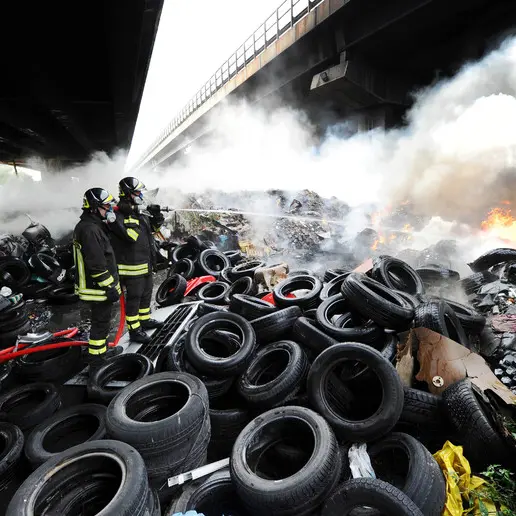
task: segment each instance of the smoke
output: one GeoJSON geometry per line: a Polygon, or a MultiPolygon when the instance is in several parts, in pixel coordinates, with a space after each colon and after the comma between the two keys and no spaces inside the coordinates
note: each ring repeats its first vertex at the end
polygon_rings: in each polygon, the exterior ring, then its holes
{"type": "MultiPolygon", "coordinates": [[[[35,182],[30,179],[23,179],[12,177],[0,190],[0,233],[8,233],[19,234],[28,226],[30,221],[25,214],[48,227],[53,236],[57,238],[72,230],[80,217],[83,195],[86,190],[93,187],[102,187],[106,189],[116,197],[118,193],[118,181],[124,176],[125,152],[119,152],[111,158],[104,154],[97,154],[85,165],[54,172],[42,172],[42,181],[35,182]]],[[[36,170],[41,167],[41,163],[36,160],[29,164],[36,170]]]]}
{"type": "Polygon", "coordinates": [[[325,196],[334,195],[355,207],[367,202],[396,205],[407,200],[413,201],[418,213],[478,225],[487,210],[505,199],[516,202],[516,39],[511,39],[479,62],[465,65],[456,76],[417,93],[413,107],[407,114],[407,127],[388,131],[377,130],[343,139],[341,130],[330,130],[316,151],[312,128],[302,113],[288,108],[276,109],[270,112],[241,103],[230,105],[211,122],[218,136],[206,144],[193,145],[192,150],[180,163],[167,170],[161,180],[184,190],[211,188],[227,191],[310,188],[325,196]]]}
{"type": "MultiPolygon", "coordinates": [[[[376,130],[349,136],[349,126],[345,121],[330,129],[320,138],[304,113],[289,107],[266,109],[239,102],[228,105],[210,120],[210,126],[215,127],[214,136],[203,143],[193,143],[190,152],[170,168],[138,173],[149,188],[160,187],[158,200],[161,204],[178,207],[189,205],[196,197],[202,206],[205,192],[215,205],[272,214],[281,212],[268,196],[245,196],[246,191],[286,190],[292,192],[310,188],[324,197],[336,196],[354,208],[345,219],[347,237],[367,226],[371,206],[395,206],[410,200],[417,214],[431,218],[428,226],[414,234],[411,246],[421,248],[443,238],[458,238],[466,254],[501,244],[496,240],[480,239],[470,228],[477,228],[487,211],[502,200],[516,202],[516,40],[512,39],[478,62],[466,64],[453,78],[438,83],[416,94],[413,106],[407,114],[405,127],[393,130],[376,130]]],[[[0,192],[0,218],[3,231],[21,232],[28,220],[21,214],[27,212],[58,234],[72,229],[77,220],[84,190],[93,186],[103,186],[116,195],[118,180],[128,174],[124,169],[125,153],[120,153],[111,160],[103,155],[95,156],[87,165],[51,175],[46,174],[40,183],[11,180],[0,192]],[[6,213],[19,212],[20,216],[6,221],[6,213]],[[62,208],[75,209],[72,216],[62,208]]],[[[271,219],[252,218],[258,235],[265,235],[271,225],[271,219]]]]}

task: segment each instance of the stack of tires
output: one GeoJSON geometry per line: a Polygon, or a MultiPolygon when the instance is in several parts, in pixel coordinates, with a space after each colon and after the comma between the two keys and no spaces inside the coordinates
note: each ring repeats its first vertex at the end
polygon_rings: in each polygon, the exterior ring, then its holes
{"type": "MultiPolygon", "coordinates": [[[[500,430],[491,402],[466,378],[432,394],[426,385],[411,378],[410,385],[403,383],[394,365],[400,334],[414,327],[427,327],[469,347],[485,324],[484,318],[470,307],[435,296],[431,283],[458,282],[453,274],[428,275],[424,278],[402,261],[382,255],[367,274],[329,269],[322,280],[306,271],[295,271],[273,287],[266,302],[258,292],[253,263],[248,261],[227,271],[228,296],[220,303],[204,302],[197,318],[169,348],[159,372],[141,355],[121,355],[110,359],[89,378],[86,404],[64,408],[54,385],[61,380],[38,375],[39,368],[24,364],[23,374],[33,382],[0,395],[0,417],[7,426],[9,460],[0,459],[0,486],[4,465],[13,485],[27,478],[12,499],[6,514],[76,514],[87,501],[92,513],[170,515],[192,510],[205,514],[240,514],[287,516],[302,514],[341,515],[361,506],[391,516],[441,516],[446,498],[445,478],[432,455],[449,439],[462,446],[474,472],[481,472],[489,463],[514,464],[514,446],[500,430]],[[168,488],[168,479],[213,461],[230,457],[230,467],[178,487],[168,488]],[[377,478],[353,478],[349,450],[353,443],[365,443],[377,478]],[[129,382],[127,386],[109,388],[113,380],[129,382]]],[[[13,374],[19,374],[20,365],[12,364],[13,374]]]]}

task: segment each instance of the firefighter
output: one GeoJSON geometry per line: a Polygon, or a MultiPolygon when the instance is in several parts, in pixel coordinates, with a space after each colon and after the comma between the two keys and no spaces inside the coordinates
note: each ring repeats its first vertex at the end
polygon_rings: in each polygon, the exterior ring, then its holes
{"type": "Polygon", "coordinates": [[[111,231],[111,239],[117,260],[119,276],[125,290],[126,308],[126,321],[131,341],[144,344],[151,340],[144,330],[159,328],[164,324],[151,318],[150,307],[153,285],[152,273],[156,263],[156,251],[153,232],[158,231],[164,220],[159,205],[148,205],[146,209],[151,216],[145,215],[138,208],[144,203],[143,192],[146,186],[135,177],[126,177],[119,182],[119,193],[120,199],[116,213],[117,222],[109,226],[111,231]]]}
{"type": "Polygon", "coordinates": [[[75,290],[81,300],[88,302],[91,308],[91,326],[88,350],[88,361],[90,369],[102,364],[105,357],[119,354],[123,350],[119,346],[107,349],[107,340],[110,329],[113,304],[118,301],[121,293],[117,271],[115,256],[106,228],[109,224],[114,222],[115,215],[113,211],[114,199],[104,188],[93,188],[86,191],[83,198],[82,213],[79,223],[75,227],[73,237],[73,253],[76,270],[75,281],[75,290]]]}

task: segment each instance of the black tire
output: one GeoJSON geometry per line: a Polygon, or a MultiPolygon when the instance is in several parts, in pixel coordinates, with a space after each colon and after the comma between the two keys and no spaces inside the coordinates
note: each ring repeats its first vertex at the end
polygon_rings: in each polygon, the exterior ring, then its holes
{"type": "Polygon", "coordinates": [[[170,276],[174,274],[178,274],[182,276],[187,280],[189,280],[193,278],[195,274],[195,264],[191,259],[187,258],[183,258],[172,264],[169,269],[168,276],[170,276]]]}
{"type": "Polygon", "coordinates": [[[230,463],[231,477],[240,498],[251,514],[277,516],[303,515],[308,514],[319,506],[335,487],[339,479],[341,467],[341,455],[335,436],[327,423],[322,417],[310,410],[301,407],[287,406],[274,409],[264,413],[247,425],[238,437],[233,448],[230,463]],[[305,452],[302,462],[279,462],[274,459],[272,444],[289,444],[305,452]]]}
{"type": "Polygon", "coordinates": [[[419,508],[425,516],[441,516],[443,511],[446,498],[446,486],[443,474],[438,464],[423,444],[413,437],[405,433],[394,432],[368,447],[368,453],[377,478],[389,483],[405,493],[419,508]]]}
{"type": "Polygon", "coordinates": [[[481,395],[474,391],[470,380],[466,379],[451,385],[444,390],[442,398],[447,415],[456,433],[459,444],[463,445],[465,455],[472,464],[480,470],[490,464],[511,464],[514,458],[511,454],[507,445],[497,430],[496,426],[488,411],[482,403],[481,395]]]}
{"type": "Polygon", "coordinates": [[[458,282],[460,279],[459,273],[453,270],[442,267],[438,265],[433,265],[429,264],[416,270],[417,274],[419,275],[425,286],[433,286],[458,282]]]}
{"type": "Polygon", "coordinates": [[[2,442],[2,450],[0,453],[0,493],[19,482],[23,473],[23,460],[24,436],[22,430],[11,423],[0,422],[0,438],[2,442]]]}
{"type": "Polygon", "coordinates": [[[50,282],[48,283],[29,283],[22,288],[21,292],[24,296],[25,299],[46,299],[48,292],[52,290],[56,286],[50,282]]]}
{"type": "Polygon", "coordinates": [[[8,361],[0,364],[0,393],[4,393],[7,392],[14,382],[14,376],[12,371],[13,367],[12,365],[12,361],[8,361]]]}
{"type": "Polygon", "coordinates": [[[305,310],[317,307],[321,300],[319,296],[322,289],[322,284],[320,280],[314,276],[308,275],[300,276],[288,277],[275,286],[273,292],[273,297],[276,304],[279,308],[285,307],[298,306],[305,310]],[[301,289],[309,291],[301,296],[292,298],[287,297],[288,294],[301,289]]]}
{"type": "Polygon", "coordinates": [[[246,276],[253,277],[256,270],[260,268],[266,267],[266,263],[262,261],[256,260],[252,260],[250,261],[246,261],[239,264],[230,269],[229,275],[234,281],[239,278],[246,276]]]}
{"type": "Polygon", "coordinates": [[[396,424],[401,414],[403,407],[403,386],[396,370],[379,351],[360,343],[335,344],[322,352],[314,361],[309,372],[307,386],[309,398],[312,405],[330,424],[340,438],[353,441],[369,441],[379,438],[389,432],[396,424]],[[362,362],[369,367],[369,373],[375,375],[379,380],[382,391],[381,400],[378,407],[374,413],[361,419],[349,419],[329,403],[329,388],[331,381],[331,374],[336,365],[349,360],[362,362]]]}
{"type": "Polygon", "coordinates": [[[75,288],[73,284],[68,284],[70,285],[66,285],[54,288],[48,292],[47,298],[50,304],[59,305],[64,305],[71,304],[75,303],[79,301],[79,297],[75,293],[75,288]]]}
{"type": "Polygon", "coordinates": [[[106,440],[93,441],[73,447],[48,460],[29,476],[16,492],[7,509],[6,516],[29,516],[35,514],[81,514],[86,503],[91,510],[91,514],[101,511],[107,515],[120,516],[145,516],[147,507],[149,491],[144,462],[134,448],[122,442],[106,440]],[[102,510],[109,502],[109,510],[102,510]],[[113,479],[119,480],[113,485],[113,479]]]}
{"type": "Polygon", "coordinates": [[[423,514],[410,498],[397,488],[388,483],[381,480],[369,478],[357,478],[345,482],[334,492],[322,507],[321,516],[345,516],[351,514],[354,509],[362,507],[367,507],[381,511],[382,516],[424,516],[423,514]]]}
{"type": "Polygon", "coordinates": [[[216,281],[205,284],[201,287],[197,294],[198,299],[208,303],[215,304],[225,304],[228,291],[230,287],[227,283],[220,281],[216,281]]]}
{"type": "Polygon", "coordinates": [[[485,326],[486,322],[486,318],[474,309],[466,305],[447,299],[443,299],[444,302],[450,306],[455,313],[461,325],[466,333],[477,335],[481,333],[485,326]]]}
{"type": "Polygon", "coordinates": [[[405,262],[399,259],[386,255],[382,255],[375,260],[371,274],[374,279],[391,289],[403,291],[409,294],[423,294],[425,290],[423,282],[417,272],[405,262]]]}
{"type": "MultiPolygon", "coordinates": [[[[18,358],[15,365],[15,372],[17,376],[25,382],[60,382],[68,380],[76,374],[82,368],[82,356],[81,347],[77,346],[71,346],[33,353],[24,355],[18,358]]],[[[52,341],[58,343],[67,341],[70,339],[61,338],[52,341]]]]}
{"type": "Polygon", "coordinates": [[[342,285],[342,294],[349,302],[364,318],[372,320],[382,327],[393,329],[402,330],[408,328],[414,316],[414,310],[410,304],[406,300],[389,289],[380,283],[362,274],[351,273],[342,285]]]}
{"type": "Polygon", "coordinates": [[[244,295],[249,296],[254,296],[257,292],[257,288],[252,277],[245,277],[240,278],[230,285],[225,297],[225,303],[230,304],[232,297],[236,294],[244,295]]]}
{"type": "Polygon", "coordinates": [[[418,306],[415,311],[414,324],[415,328],[421,327],[430,329],[463,345],[469,348],[470,344],[469,340],[465,333],[463,328],[454,311],[448,304],[441,300],[432,300],[418,306]]]}
{"type": "Polygon", "coordinates": [[[0,283],[11,288],[17,289],[27,284],[31,277],[31,272],[26,264],[22,259],[10,256],[11,257],[0,257],[0,283]]]}
{"type": "Polygon", "coordinates": [[[322,330],[336,339],[340,342],[357,342],[368,343],[377,348],[383,337],[383,329],[371,321],[364,322],[357,316],[350,313],[351,307],[349,302],[339,293],[327,299],[317,308],[316,319],[322,330]],[[337,314],[341,314],[345,316],[338,325],[331,322],[337,314]]]}
{"type": "Polygon", "coordinates": [[[61,410],[35,427],[27,437],[25,445],[25,454],[30,463],[36,468],[47,460],[72,447],[86,442],[104,439],[106,435],[105,420],[106,407],[95,404],[83,404],[61,410]]]}
{"type": "Polygon", "coordinates": [[[324,274],[323,281],[326,283],[330,282],[330,281],[339,276],[348,272],[350,272],[346,269],[338,268],[336,269],[327,269],[324,274]]]}
{"type": "Polygon", "coordinates": [[[198,305],[197,314],[200,318],[200,316],[205,315],[209,313],[219,312],[224,311],[222,312],[227,312],[227,306],[223,305],[217,305],[205,302],[198,305]]]}
{"type": "Polygon", "coordinates": [[[0,332],[5,333],[9,332],[18,328],[22,326],[28,322],[28,312],[26,307],[24,303],[20,304],[20,308],[6,315],[4,315],[4,319],[0,321],[0,332]]]}
{"type": "Polygon", "coordinates": [[[56,388],[53,384],[40,382],[17,387],[0,396],[0,420],[8,421],[14,424],[24,431],[33,427],[56,412],[61,407],[61,400],[58,392],[56,388]]]}
{"type": "Polygon", "coordinates": [[[272,408],[295,397],[304,385],[309,367],[308,359],[299,345],[291,341],[280,341],[261,348],[253,359],[244,373],[240,376],[237,386],[239,394],[250,404],[265,408],[272,408]]]}
{"type": "Polygon", "coordinates": [[[171,260],[174,264],[175,263],[182,259],[187,258],[194,262],[198,260],[200,253],[199,249],[188,244],[180,244],[174,248],[170,254],[171,260]]]}
{"type": "Polygon", "coordinates": [[[414,309],[422,303],[422,296],[418,296],[414,295],[401,291],[397,290],[393,290],[393,292],[394,292],[407,301],[413,308],[414,309]]]}
{"type": "Polygon", "coordinates": [[[235,250],[231,251],[225,251],[224,253],[230,261],[232,266],[238,263],[242,259],[242,255],[241,251],[235,250]]]}
{"type": "Polygon", "coordinates": [[[349,275],[352,272],[350,271],[335,277],[325,284],[320,294],[320,299],[323,301],[331,297],[341,293],[341,288],[342,284],[349,275]]]}
{"type": "Polygon", "coordinates": [[[253,320],[269,314],[277,310],[277,308],[272,304],[259,298],[244,294],[234,294],[230,300],[229,308],[231,312],[239,314],[246,319],[251,321],[253,320]]]}
{"type": "Polygon", "coordinates": [[[113,357],[107,358],[101,366],[89,374],[87,385],[87,392],[89,400],[105,404],[109,404],[110,402],[122,388],[111,387],[107,389],[106,385],[112,381],[119,380],[132,382],[152,374],[154,369],[151,360],[143,355],[135,353],[125,353],[113,357]]]}
{"type": "Polygon", "coordinates": [[[168,348],[167,357],[165,363],[165,371],[184,372],[196,376],[203,382],[207,389],[210,401],[218,398],[224,395],[231,387],[233,383],[233,378],[216,378],[203,375],[199,372],[190,364],[186,358],[184,351],[186,334],[180,338],[168,348]]]}
{"type": "Polygon", "coordinates": [[[8,331],[3,331],[0,335],[0,348],[6,348],[15,345],[18,337],[19,336],[27,335],[26,334],[31,331],[31,325],[30,321],[26,321],[18,327],[8,331]]]}
{"type": "Polygon", "coordinates": [[[185,513],[190,510],[194,509],[196,513],[224,515],[224,514],[237,515],[244,515],[245,511],[236,493],[229,470],[225,469],[214,473],[207,478],[191,483],[184,487],[182,494],[168,507],[163,516],[172,516],[178,513],[185,513]]]}
{"type": "Polygon", "coordinates": [[[205,386],[197,377],[184,373],[164,372],[145,377],[131,384],[118,393],[108,406],[106,414],[106,425],[109,436],[132,445],[138,450],[146,462],[153,462],[159,458],[170,459],[170,466],[181,466],[199,442],[199,434],[210,434],[208,411],[208,394],[205,386]],[[176,457],[169,457],[174,453],[176,457]]]}
{"type": "Polygon", "coordinates": [[[315,324],[305,317],[299,317],[295,322],[292,331],[292,338],[302,346],[314,358],[327,348],[339,342],[334,338],[321,331],[315,324]]]}
{"type": "Polygon", "coordinates": [[[236,396],[231,396],[231,392],[210,402],[211,441],[208,451],[208,458],[210,462],[222,459],[230,455],[235,441],[239,434],[251,419],[251,414],[243,400],[236,396]]]}
{"type": "Polygon", "coordinates": [[[269,314],[258,318],[252,321],[251,324],[256,334],[257,341],[261,344],[265,344],[279,340],[285,336],[292,328],[295,322],[302,314],[301,310],[297,305],[280,310],[278,310],[269,314]]]}
{"type": "Polygon", "coordinates": [[[221,271],[218,279],[219,281],[223,281],[230,285],[233,283],[233,279],[230,276],[230,274],[231,268],[228,268],[221,271]]]}
{"type": "Polygon", "coordinates": [[[403,410],[400,417],[400,422],[433,429],[442,431],[445,421],[445,417],[444,409],[442,404],[441,397],[421,390],[411,388],[404,386],[404,399],[403,410]]]}
{"type": "Polygon", "coordinates": [[[198,236],[192,235],[186,239],[186,243],[188,244],[192,247],[201,251],[203,251],[209,248],[209,246],[204,242],[198,236]]]}
{"type": "Polygon", "coordinates": [[[478,272],[485,271],[496,265],[513,261],[516,261],[516,249],[510,248],[496,248],[485,253],[468,265],[469,265],[473,272],[478,272]]]}
{"type": "MultiPolygon", "coordinates": [[[[185,344],[185,352],[188,359],[196,369],[206,374],[219,377],[228,377],[240,374],[244,371],[251,360],[256,348],[256,336],[251,324],[238,314],[217,312],[200,317],[193,325],[188,333],[185,344]],[[217,331],[230,331],[238,336],[240,342],[225,349],[220,345],[215,350],[220,356],[213,355],[203,349],[203,340],[208,338],[210,333],[217,331]],[[224,351],[222,357],[220,351],[224,351]]],[[[228,345],[233,343],[228,340],[228,345]]]]}
{"type": "Polygon", "coordinates": [[[157,304],[163,307],[179,303],[183,299],[187,286],[187,282],[185,278],[178,274],[172,274],[165,279],[156,291],[155,299],[157,304]]]}
{"type": "Polygon", "coordinates": [[[54,274],[57,271],[62,269],[58,261],[54,257],[42,252],[40,253],[36,253],[29,258],[28,263],[31,269],[39,276],[46,279],[50,279],[54,274]]]}
{"type": "Polygon", "coordinates": [[[221,252],[215,249],[207,249],[202,251],[199,258],[198,265],[202,272],[206,275],[211,275],[216,278],[220,276],[221,271],[230,267],[231,267],[231,263],[228,257],[221,252]]]}
{"type": "Polygon", "coordinates": [[[27,313],[26,308],[26,302],[22,297],[19,301],[0,311],[0,324],[11,321],[16,318],[20,318],[20,313],[27,313]]]}
{"type": "Polygon", "coordinates": [[[461,279],[459,283],[464,290],[467,295],[475,294],[480,290],[482,286],[488,283],[495,281],[499,279],[497,275],[492,273],[488,271],[480,271],[482,272],[475,273],[465,278],[461,279]]]}

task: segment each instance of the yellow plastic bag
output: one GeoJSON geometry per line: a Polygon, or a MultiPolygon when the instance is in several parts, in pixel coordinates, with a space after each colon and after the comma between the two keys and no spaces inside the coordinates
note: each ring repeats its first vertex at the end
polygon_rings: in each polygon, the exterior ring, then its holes
{"type": "Polygon", "coordinates": [[[442,449],[434,454],[435,458],[442,470],[446,481],[446,487],[447,493],[443,516],[461,516],[467,514],[471,516],[477,516],[494,515],[498,514],[495,504],[484,496],[480,487],[485,484],[485,480],[477,476],[472,475],[470,465],[468,461],[464,456],[462,446],[456,446],[447,440],[442,449]]]}

